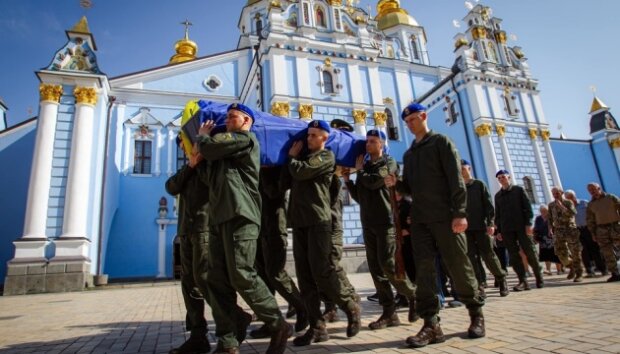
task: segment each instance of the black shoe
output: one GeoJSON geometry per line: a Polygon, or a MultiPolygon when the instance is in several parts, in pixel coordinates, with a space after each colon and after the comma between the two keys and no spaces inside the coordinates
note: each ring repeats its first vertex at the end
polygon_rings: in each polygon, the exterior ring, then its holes
{"type": "Polygon", "coordinates": [[[378,293],[376,293],[367,297],[367,300],[373,302],[378,302],[379,300],[378,293]]]}
{"type": "Polygon", "coordinates": [[[527,281],[522,281],[517,284],[517,285],[513,287],[513,291],[517,292],[521,291],[525,291],[530,290],[529,283],[528,285],[527,281]]]}
{"type": "Polygon", "coordinates": [[[384,315],[383,313],[378,320],[370,323],[368,327],[372,330],[377,330],[384,329],[388,327],[393,327],[401,325],[398,315],[393,311],[384,311],[384,315]]]}
{"type": "Polygon", "coordinates": [[[297,311],[296,312],[296,308],[293,305],[289,304],[289,306],[285,316],[286,316],[287,319],[295,316],[297,311]]]}
{"type": "Polygon", "coordinates": [[[247,335],[247,329],[252,321],[253,317],[252,315],[244,311],[240,311],[239,315],[240,317],[238,320],[237,325],[237,329],[236,338],[240,346],[245,339],[247,335]]]}
{"type": "Polygon", "coordinates": [[[348,323],[346,331],[347,337],[352,337],[358,334],[360,329],[361,323],[361,309],[359,305],[355,302],[350,302],[348,308],[346,312],[348,323]]]}
{"type": "Polygon", "coordinates": [[[309,328],[303,336],[296,337],[293,341],[294,346],[306,346],[315,343],[327,341],[329,339],[329,335],[324,324],[322,324],[315,328],[309,328]]]}
{"type": "Polygon", "coordinates": [[[258,339],[267,338],[271,336],[271,332],[269,328],[266,324],[263,324],[262,326],[257,329],[255,329],[251,330],[249,334],[251,338],[258,339]]]}
{"type": "Polygon", "coordinates": [[[308,324],[309,324],[307,314],[305,311],[297,311],[297,317],[296,322],[294,327],[295,331],[295,332],[299,332],[307,328],[308,324]]]}
{"type": "Polygon", "coordinates": [[[508,286],[507,283],[506,278],[505,278],[501,280],[497,280],[499,284],[499,293],[501,297],[503,297],[508,296],[509,292],[508,286]]]}
{"type": "Polygon", "coordinates": [[[471,338],[481,338],[485,336],[486,335],[485,330],[485,326],[484,319],[482,315],[477,315],[479,316],[472,316],[470,325],[468,329],[468,337],[471,338]]]}
{"type": "Polygon", "coordinates": [[[430,344],[445,342],[445,338],[440,326],[439,323],[433,325],[425,323],[421,330],[414,336],[411,336],[406,339],[406,343],[408,347],[413,348],[420,348],[430,344]]]}
{"type": "Polygon", "coordinates": [[[608,278],[606,282],[616,282],[620,281],[620,274],[616,273],[617,274],[611,274],[613,275],[609,278],[608,278]]]}
{"type": "Polygon", "coordinates": [[[268,354],[281,354],[285,351],[288,338],[291,336],[293,331],[291,326],[282,318],[279,328],[273,331],[272,330],[270,343],[265,353],[268,354]]]}
{"type": "Polygon", "coordinates": [[[196,354],[209,353],[211,349],[210,344],[206,337],[207,336],[190,336],[190,338],[179,347],[173,349],[168,352],[171,354],[196,354]]]}

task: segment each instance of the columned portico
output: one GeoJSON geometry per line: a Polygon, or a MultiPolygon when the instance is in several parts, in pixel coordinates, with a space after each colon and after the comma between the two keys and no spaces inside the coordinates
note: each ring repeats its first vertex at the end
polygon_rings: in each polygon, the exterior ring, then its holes
{"type": "Polygon", "coordinates": [[[551,202],[553,200],[553,196],[551,194],[551,188],[550,188],[545,168],[538,143],[538,131],[534,128],[529,128],[529,134],[531,139],[537,165],[538,169],[540,172],[540,179],[542,186],[543,192],[545,196],[545,203],[551,202]]]}
{"type": "Polygon", "coordinates": [[[495,173],[499,170],[497,159],[491,136],[491,125],[487,123],[482,123],[475,128],[477,134],[480,140],[481,145],[484,158],[485,171],[489,182],[489,187],[493,195],[499,190],[499,185],[496,183],[492,183],[495,177],[495,173]]]}
{"type": "Polygon", "coordinates": [[[355,133],[356,133],[362,136],[366,136],[367,131],[366,127],[366,123],[367,113],[365,110],[353,110],[354,128],[355,133]]]}

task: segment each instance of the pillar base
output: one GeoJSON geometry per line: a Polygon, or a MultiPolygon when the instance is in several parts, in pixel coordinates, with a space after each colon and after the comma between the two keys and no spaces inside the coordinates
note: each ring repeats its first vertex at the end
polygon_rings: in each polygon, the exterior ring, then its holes
{"type": "Polygon", "coordinates": [[[81,291],[93,286],[93,276],[90,272],[90,261],[75,259],[67,259],[63,260],[53,260],[49,262],[17,262],[13,261],[9,262],[5,280],[4,295],[20,295],[42,293],[67,292],[72,291],[81,291]]]}
{"type": "Polygon", "coordinates": [[[62,236],[54,240],[55,250],[55,256],[52,261],[59,259],[61,260],[66,259],[71,259],[86,260],[90,262],[89,255],[89,247],[91,242],[88,238],[84,237],[74,237],[62,236]]]}
{"type": "Polygon", "coordinates": [[[43,237],[24,237],[17,240],[13,241],[15,248],[15,256],[11,262],[15,261],[16,263],[33,262],[35,263],[40,262],[44,262],[48,260],[45,257],[45,249],[48,243],[47,238],[43,237]]]}

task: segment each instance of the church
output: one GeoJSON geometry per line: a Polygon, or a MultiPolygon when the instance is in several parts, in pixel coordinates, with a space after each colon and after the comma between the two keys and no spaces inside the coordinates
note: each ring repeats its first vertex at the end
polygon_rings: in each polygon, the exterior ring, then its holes
{"type": "MultiPolygon", "coordinates": [[[[430,65],[424,27],[396,0],[378,0],[375,17],[349,0],[249,0],[240,11],[238,46],[230,51],[199,57],[186,23],[185,36],[174,45],[175,52],[167,65],[109,78],[99,70],[95,32],[91,32],[85,16],[67,32],[66,44],[56,53],[50,53],[51,64],[35,73],[40,81],[40,103],[37,117],[6,128],[6,103],[0,101],[0,165],[6,170],[0,203],[0,275],[5,295],[74,291],[110,281],[167,278],[175,276],[176,200],[165,192],[164,183],[187,160],[174,141],[181,128],[181,112],[188,101],[196,99],[226,103],[241,102],[255,109],[290,120],[339,119],[349,122],[360,136],[371,128],[385,131],[391,155],[399,161],[414,139],[400,118],[402,109],[414,100],[427,106],[431,129],[452,137],[462,157],[471,161],[476,177],[486,182],[494,193],[499,189],[494,172],[508,168],[515,182],[525,188],[534,206],[550,202],[552,186],[574,189],[580,198],[589,199],[585,187],[588,182],[597,182],[608,192],[620,194],[620,130],[609,108],[597,97],[590,108],[590,140],[551,138],[536,79],[531,75],[523,47],[511,46],[501,19],[493,16],[490,8],[478,3],[465,14],[466,30],[454,36],[454,64],[450,69],[430,65]]],[[[345,192],[345,243],[352,249],[363,249],[358,208],[345,192]]]]}

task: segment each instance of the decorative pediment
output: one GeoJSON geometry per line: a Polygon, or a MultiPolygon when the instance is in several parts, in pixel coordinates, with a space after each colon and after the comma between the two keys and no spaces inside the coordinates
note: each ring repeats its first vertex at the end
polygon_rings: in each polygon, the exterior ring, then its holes
{"type": "Polygon", "coordinates": [[[140,127],[145,126],[162,126],[162,123],[150,113],[150,108],[143,107],[124,123],[126,124],[135,125],[140,127]]]}
{"type": "Polygon", "coordinates": [[[52,63],[45,69],[53,71],[67,71],[84,72],[96,74],[103,74],[98,67],[96,56],[88,42],[79,37],[75,37],[70,39],[64,47],[57,52],[52,61],[52,63]]]}

